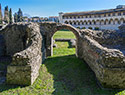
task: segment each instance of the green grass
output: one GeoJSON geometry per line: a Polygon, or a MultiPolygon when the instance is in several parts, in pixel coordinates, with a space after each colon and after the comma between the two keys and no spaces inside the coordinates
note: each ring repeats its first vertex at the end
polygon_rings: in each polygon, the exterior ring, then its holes
{"type": "Polygon", "coordinates": [[[69,31],[59,31],[55,33],[53,39],[58,38],[68,38],[75,39],[75,34],[74,36],[73,32],[69,31]]]}
{"type": "MultiPolygon", "coordinates": [[[[68,48],[68,42],[56,42],[56,43],[58,47],[56,48],[54,48],[54,56],[50,57],[46,60],[44,64],[43,63],[40,70],[40,74],[39,76],[33,85],[31,86],[24,87],[11,85],[5,85],[7,84],[0,85],[0,95],[114,95],[118,93],[118,90],[111,90],[101,89],[97,84],[96,79],[94,74],[89,67],[84,61],[79,59],[75,57],[75,48],[68,48]]],[[[121,92],[117,95],[125,95],[124,92],[121,92]],[[124,94],[119,94],[122,93],[124,94]]],[[[59,33],[61,32],[56,32],[59,33]]]]}

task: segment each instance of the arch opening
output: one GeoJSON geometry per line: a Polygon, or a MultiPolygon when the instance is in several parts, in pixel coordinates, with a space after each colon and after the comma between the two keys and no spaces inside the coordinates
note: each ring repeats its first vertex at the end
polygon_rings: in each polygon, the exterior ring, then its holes
{"type": "Polygon", "coordinates": [[[49,34],[51,35],[47,35],[46,40],[46,57],[54,55],[53,54],[53,35],[59,30],[65,29],[66,30],[72,31],[72,32],[74,35],[76,39],[75,43],[76,41],[76,55],[78,58],[79,52],[79,48],[78,50],[79,46],[79,41],[78,41],[80,38],[80,34],[79,30],[72,26],[67,24],[61,24],[63,25],[58,25],[54,28],[56,29],[53,29],[51,33],[49,34]]]}
{"type": "Polygon", "coordinates": [[[76,37],[73,32],[68,29],[61,29],[63,30],[58,30],[54,33],[52,37],[53,37],[53,56],[62,56],[71,55],[75,55],[76,51],[76,37]]]}

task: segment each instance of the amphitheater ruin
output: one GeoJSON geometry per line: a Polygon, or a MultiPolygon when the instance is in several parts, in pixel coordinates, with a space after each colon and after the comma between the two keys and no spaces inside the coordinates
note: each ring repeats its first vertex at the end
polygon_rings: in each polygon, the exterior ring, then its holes
{"type": "Polygon", "coordinates": [[[103,87],[112,88],[125,88],[125,24],[124,24],[120,26],[118,31],[105,30],[103,31],[97,31],[86,29],[81,30],[77,29],[70,25],[57,23],[43,22],[45,23],[17,23],[5,26],[0,31],[0,35],[2,35],[4,39],[5,43],[5,46],[3,54],[0,54],[0,55],[4,55],[11,56],[12,60],[11,64],[7,67],[7,74],[6,78],[7,80],[7,84],[26,85],[32,85],[38,76],[39,74],[39,69],[43,60],[49,56],[53,56],[53,36],[56,31],[63,29],[67,29],[73,32],[76,37],[76,57],[85,60],[87,64],[88,64],[95,74],[97,78],[103,87]]]}

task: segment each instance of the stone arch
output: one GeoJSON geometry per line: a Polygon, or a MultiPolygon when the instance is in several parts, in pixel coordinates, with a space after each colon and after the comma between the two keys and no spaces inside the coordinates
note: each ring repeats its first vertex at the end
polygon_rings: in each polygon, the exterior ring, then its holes
{"type": "Polygon", "coordinates": [[[69,24],[72,25],[72,21],[69,21],[69,24]]]}
{"type": "Polygon", "coordinates": [[[76,25],[76,21],[73,21],[73,24],[76,25]]]}
{"type": "Polygon", "coordinates": [[[113,24],[113,19],[111,18],[108,23],[109,24],[113,24]]]}
{"type": "Polygon", "coordinates": [[[88,25],[87,21],[85,19],[84,21],[84,25],[88,25]]]}
{"type": "Polygon", "coordinates": [[[81,19],[80,21],[80,25],[83,25],[83,21],[81,19]]]}
{"type": "Polygon", "coordinates": [[[96,21],[94,20],[92,20],[92,24],[95,25],[96,25],[96,21]]]}
{"type": "Polygon", "coordinates": [[[88,21],[88,25],[92,25],[92,23],[89,19],[88,21]]]}
{"type": "Polygon", "coordinates": [[[53,35],[59,30],[66,29],[72,31],[76,38],[76,55],[77,57],[80,56],[81,52],[80,54],[80,44],[79,44],[81,40],[80,39],[80,34],[79,30],[72,26],[68,24],[63,24],[55,26],[55,29],[50,29],[53,31],[49,34],[51,35],[46,35],[46,40],[47,38],[46,43],[46,56],[52,56],[53,54],[53,35]]]}
{"type": "Polygon", "coordinates": [[[104,25],[104,20],[103,19],[100,21],[101,25],[104,25]]]}
{"type": "Polygon", "coordinates": [[[78,38],[80,35],[79,31],[75,28],[73,26],[66,24],[64,24],[60,26],[57,26],[55,31],[53,31],[52,36],[59,30],[66,29],[72,31],[76,38],[78,38]]]}
{"type": "Polygon", "coordinates": [[[118,24],[119,22],[118,18],[115,18],[114,20],[114,24],[118,24]]]}
{"type": "Polygon", "coordinates": [[[96,22],[97,25],[100,25],[100,20],[97,19],[96,22]]]}
{"type": "Polygon", "coordinates": [[[68,21],[65,21],[65,24],[68,24],[68,21]]]}
{"type": "Polygon", "coordinates": [[[105,18],[104,25],[108,25],[109,21],[110,20],[106,19],[105,18]]]}
{"type": "Polygon", "coordinates": [[[125,23],[125,19],[123,18],[120,19],[121,24],[125,23]]]}
{"type": "Polygon", "coordinates": [[[78,19],[76,22],[76,25],[80,25],[80,23],[78,19]]]}

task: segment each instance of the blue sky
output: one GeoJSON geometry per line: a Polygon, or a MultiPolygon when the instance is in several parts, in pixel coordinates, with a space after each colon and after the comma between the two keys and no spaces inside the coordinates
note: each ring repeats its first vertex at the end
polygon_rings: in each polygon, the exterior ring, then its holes
{"type": "Polygon", "coordinates": [[[18,8],[21,8],[23,12],[24,13],[28,14],[32,16],[39,16],[43,17],[54,16],[58,16],[58,13],[61,12],[72,12],[83,11],[96,10],[107,9],[114,8],[118,5],[125,5],[125,0],[0,0],[0,4],[1,3],[3,10],[6,5],[8,5],[10,9],[11,7],[13,11],[13,13],[18,11],[18,8]]]}

